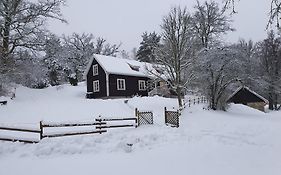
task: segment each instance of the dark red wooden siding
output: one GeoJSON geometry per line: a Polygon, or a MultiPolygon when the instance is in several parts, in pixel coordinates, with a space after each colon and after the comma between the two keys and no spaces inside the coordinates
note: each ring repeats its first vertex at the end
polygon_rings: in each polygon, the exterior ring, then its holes
{"type": "Polygon", "coordinates": [[[105,97],[107,96],[106,91],[106,76],[105,72],[95,59],[94,59],[87,75],[87,98],[96,98],[105,97]],[[96,81],[94,80],[99,80],[100,90],[99,92],[93,92],[93,81],[96,81]],[[98,64],[98,75],[93,76],[93,65],[96,65],[94,64],[98,64]]]}
{"type": "Polygon", "coordinates": [[[139,91],[139,87],[138,80],[143,80],[147,81],[149,79],[145,77],[136,77],[132,76],[118,75],[110,74],[109,77],[110,92],[110,96],[116,97],[119,96],[126,97],[130,97],[134,95],[147,96],[148,96],[148,92],[146,91],[139,91]],[[117,79],[125,79],[126,86],[126,90],[117,90],[117,79]]]}

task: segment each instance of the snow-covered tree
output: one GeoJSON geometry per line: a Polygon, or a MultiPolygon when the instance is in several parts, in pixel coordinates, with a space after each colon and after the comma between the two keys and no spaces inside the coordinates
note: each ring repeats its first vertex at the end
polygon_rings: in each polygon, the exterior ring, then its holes
{"type": "Polygon", "coordinates": [[[209,45],[216,40],[218,40],[221,35],[234,30],[230,25],[232,21],[231,21],[230,17],[225,15],[223,9],[220,9],[218,3],[217,3],[213,1],[208,2],[206,1],[202,4],[197,0],[197,5],[193,8],[195,8],[195,12],[192,16],[192,22],[193,28],[200,43],[201,47],[208,48],[209,45]]]}
{"type": "Polygon", "coordinates": [[[21,52],[25,49],[30,51],[31,50],[35,50],[42,49],[44,45],[45,39],[46,28],[45,26],[47,19],[51,18],[61,20],[59,21],[65,22],[61,15],[60,7],[65,4],[65,0],[43,0],[39,1],[21,0],[0,0],[0,48],[1,52],[0,63],[0,68],[1,80],[0,84],[14,76],[19,73],[15,66],[17,64],[16,62],[19,58],[16,52],[21,52]]]}
{"type": "Polygon", "coordinates": [[[95,49],[94,53],[97,54],[99,54],[109,56],[114,56],[114,58],[119,51],[119,47],[120,49],[121,44],[111,44],[107,42],[107,40],[101,37],[98,37],[95,42],[95,49]]]}
{"type": "Polygon", "coordinates": [[[277,104],[279,100],[281,91],[281,41],[281,37],[276,37],[273,31],[269,31],[267,39],[260,43],[259,42],[258,53],[261,62],[260,69],[262,76],[263,84],[262,84],[268,94],[269,105],[269,109],[273,110],[278,108],[277,104]]]}
{"type": "Polygon", "coordinates": [[[91,34],[84,34],[84,33],[80,35],[76,33],[74,33],[70,36],[63,36],[63,47],[65,55],[65,60],[64,60],[67,67],[65,70],[67,74],[67,76],[72,78],[76,77],[78,81],[82,81],[84,71],[88,62],[88,61],[95,52],[94,41],[94,36],[91,34]]]}
{"type": "Polygon", "coordinates": [[[238,58],[247,63],[248,64],[242,65],[244,66],[239,68],[242,69],[243,69],[244,74],[241,74],[241,80],[244,85],[251,87],[251,89],[255,89],[256,91],[260,91],[258,87],[255,86],[260,83],[260,69],[259,64],[260,66],[260,61],[256,55],[257,47],[257,46],[252,40],[246,41],[244,39],[240,39],[238,42],[238,43],[233,44],[233,47],[238,50],[239,56],[238,58]]]}
{"type": "Polygon", "coordinates": [[[65,3],[65,0],[44,0],[33,2],[35,1],[21,0],[0,0],[0,38],[2,41],[0,47],[2,51],[2,61],[3,63],[7,62],[8,56],[14,52],[17,48],[21,48],[36,49],[44,44],[44,41],[41,34],[46,32],[45,24],[47,18],[53,18],[65,22],[60,11],[60,7],[65,3]]]}
{"type": "Polygon", "coordinates": [[[140,46],[137,52],[137,60],[145,62],[149,62],[151,63],[155,62],[155,50],[160,46],[160,42],[161,36],[156,33],[157,32],[150,33],[144,32],[142,36],[142,40],[140,44],[140,46]]]}
{"type": "Polygon", "coordinates": [[[185,8],[175,7],[171,9],[170,13],[163,18],[163,22],[161,26],[163,32],[161,36],[162,40],[161,47],[157,51],[156,62],[164,66],[166,73],[167,71],[168,77],[166,80],[172,89],[172,90],[176,92],[178,98],[178,102],[180,107],[182,106],[182,101],[181,101],[183,89],[187,84],[186,77],[184,77],[184,71],[190,67],[191,61],[191,54],[190,54],[193,43],[193,34],[191,28],[191,17],[185,8]]]}
{"type": "Polygon", "coordinates": [[[66,55],[65,50],[63,46],[59,37],[53,34],[51,34],[46,41],[44,50],[45,54],[44,58],[43,59],[43,64],[45,65],[46,69],[46,73],[48,77],[49,81],[48,83],[53,86],[61,84],[63,82],[65,82],[65,78],[64,71],[65,70],[67,69],[67,65],[65,62],[65,57],[66,55]]]}
{"type": "Polygon", "coordinates": [[[221,109],[225,109],[225,104],[227,88],[231,85],[240,81],[240,77],[242,73],[240,67],[246,64],[240,59],[236,59],[239,57],[239,51],[231,47],[219,47],[215,48],[205,49],[198,53],[194,66],[194,70],[195,80],[202,92],[209,100],[209,104],[210,108],[214,110],[221,109]]]}

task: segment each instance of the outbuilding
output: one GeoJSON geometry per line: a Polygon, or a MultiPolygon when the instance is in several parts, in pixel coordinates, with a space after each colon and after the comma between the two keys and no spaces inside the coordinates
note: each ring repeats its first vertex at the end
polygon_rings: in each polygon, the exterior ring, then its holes
{"type": "Polygon", "coordinates": [[[249,88],[245,86],[241,86],[228,98],[227,102],[230,103],[241,104],[246,105],[255,109],[257,109],[264,112],[265,111],[265,107],[268,103],[268,100],[263,97],[249,88]]]}

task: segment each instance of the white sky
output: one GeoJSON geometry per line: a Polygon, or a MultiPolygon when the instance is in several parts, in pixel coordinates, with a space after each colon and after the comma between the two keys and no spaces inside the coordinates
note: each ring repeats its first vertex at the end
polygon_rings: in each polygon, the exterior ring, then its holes
{"type": "MultiPolygon", "coordinates": [[[[109,42],[118,44],[118,43],[122,42],[122,49],[130,51],[135,47],[139,47],[142,33],[146,31],[151,32],[155,31],[160,33],[160,25],[162,21],[162,17],[167,14],[172,6],[185,5],[191,10],[197,0],[67,0],[67,5],[62,11],[69,24],[65,24],[55,21],[51,21],[49,25],[49,29],[56,34],[70,34],[74,32],[81,33],[91,33],[95,36],[101,36],[107,39],[109,42]]],[[[265,30],[267,22],[270,5],[269,0],[240,0],[236,7],[238,13],[233,18],[233,25],[236,31],[228,34],[225,39],[230,42],[236,42],[239,38],[252,39],[255,41],[261,40],[265,38],[267,33],[265,30]]],[[[224,0],[214,0],[220,2],[224,0]]]]}

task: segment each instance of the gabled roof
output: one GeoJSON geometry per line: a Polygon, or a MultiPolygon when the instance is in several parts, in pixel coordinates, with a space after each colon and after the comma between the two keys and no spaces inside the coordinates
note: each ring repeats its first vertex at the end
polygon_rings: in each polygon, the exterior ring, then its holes
{"type": "Polygon", "coordinates": [[[156,73],[158,74],[155,68],[155,66],[150,63],[142,62],[141,62],[134,60],[125,59],[109,56],[94,54],[89,63],[88,64],[87,68],[85,71],[84,78],[87,74],[90,69],[91,66],[94,59],[95,59],[104,70],[106,73],[111,74],[123,75],[141,77],[146,77],[150,78],[155,76],[152,75],[156,73]]]}
{"type": "MultiPolygon", "coordinates": [[[[268,103],[268,100],[263,97],[252,90],[248,87],[244,86],[239,87],[232,95],[230,95],[227,101],[228,102],[233,102],[236,95],[237,96],[238,96],[238,93],[244,90],[245,92],[245,90],[251,93],[257,98],[262,101],[266,103],[268,103]]],[[[240,100],[244,100],[240,98],[243,98],[242,97],[236,97],[239,98],[241,99],[240,100]]],[[[252,99],[248,99],[246,100],[250,100],[252,99]]]]}

